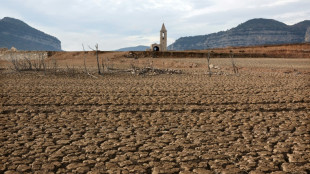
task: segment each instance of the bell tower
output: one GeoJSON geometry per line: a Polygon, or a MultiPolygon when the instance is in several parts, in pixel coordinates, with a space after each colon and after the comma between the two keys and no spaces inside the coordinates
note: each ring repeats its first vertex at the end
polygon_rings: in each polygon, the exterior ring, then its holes
{"type": "Polygon", "coordinates": [[[163,22],[162,27],[160,31],[160,44],[155,43],[150,46],[150,49],[147,50],[152,51],[167,51],[167,31],[163,22]]]}
{"type": "Polygon", "coordinates": [[[160,51],[167,51],[167,31],[164,24],[163,22],[162,27],[160,31],[160,51]]]}

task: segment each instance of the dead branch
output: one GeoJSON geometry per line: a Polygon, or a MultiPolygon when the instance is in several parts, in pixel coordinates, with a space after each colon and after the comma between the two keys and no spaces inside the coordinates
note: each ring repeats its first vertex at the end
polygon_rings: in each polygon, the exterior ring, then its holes
{"type": "Polygon", "coordinates": [[[86,53],[83,43],[82,45],[84,53],[83,57],[84,59],[84,65],[85,73],[88,74],[89,74],[87,69],[86,62],[86,53]]]}
{"type": "Polygon", "coordinates": [[[25,70],[32,70],[32,63],[31,60],[28,58],[27,57],[24,57],[24,60],[25,60],[25,70]],[[26,65],[26,64],[28,64],[26,65]],[[26,66],[27,66],[27,67],[26,66]]]}
{"type": "Polygon", "coordinates": [[[210,66],[210,53],[208,50],[207,58],[208,68],[208,72],[210,78],[212,74],[210,66]]]}
{"type": "Polygon", "coordinates": [[[96,44],[95,47],[96,49],[95,50],[93,49],[89,46],[89,48],[93,50],[93,51],[96,51],[96,55],[98,70],[98,74],[102,75],[101,74],[100,67],[98,55],[98,50],[99,52],[98,48],[98,44],[96,44]]]}
{"type": "Polygon", "coordinates": [[[230,51],[230,56],[233,69],[233,72],[236,74],[238,74],[238,67],[236,65],[233,57],[234,57],[233,51],[231,49],[230,51]]]}
{"type": "Polygon", "coordinates": [[[40,54],[42,66],[43,66],[44,74],[45,76],[46,74],[46,65],[43,54],[40,54]]]}

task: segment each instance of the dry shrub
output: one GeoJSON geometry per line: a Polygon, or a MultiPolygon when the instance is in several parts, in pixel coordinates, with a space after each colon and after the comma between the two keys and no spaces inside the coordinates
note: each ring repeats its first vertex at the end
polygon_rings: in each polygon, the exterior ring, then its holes
{"type": "Polygon", "coordinates": [[[47,65],[43,54],[40,54],[39,57],[40,58],[32,59],[28,57],[25,57],[22,59],[14,57],[13,54],[10,54],[10,60],[13,66],[12,69],[18,71],[18,72],[25,71],[46,71],[47,65]]]}
{"type": "Polygon", "coordinates": [[[35,72],[43,72],[46,76],[47,74],[62,75],[66,75],[73,76],[77,74],[81,74],[82,71],[78,68],[73,66],[71,68],[67,63],[65,68],[60,68],[55,58],[53,58],[49,60],[46,59],[43,54],[40,54],[38,58],[24,57],[23,59],[19,58],[13,56],[13,54],[10,54],[10,61],[12,65],[11,69],[18,72],[34,71],[35,72]]]}

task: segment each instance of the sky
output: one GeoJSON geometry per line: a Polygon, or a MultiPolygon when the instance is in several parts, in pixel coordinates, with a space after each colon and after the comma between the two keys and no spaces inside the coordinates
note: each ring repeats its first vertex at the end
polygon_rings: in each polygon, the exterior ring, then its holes
{"type": "Polygon", "coordinates": [[[274,19],[284,23],[290,25],[306,20],[310,20],[310,0],[0,0],[0,20],[4,17],[11,17],[19,19],[31,26],[46,33],[56,37],[61,41],[62,49],[66,51],[78,51],[83,50],[82,44],[88,49],[98,43],[100,50],[115,50],[121,48],[140,45],[144,45],[148,46],[159,41],[159,32],[164,22],[168,33],[168,45],[172,44],[176,40],[181,37],[199,35],[203,35],[228,30],[248,20],[255,18],[259,18],[274,19]]]}

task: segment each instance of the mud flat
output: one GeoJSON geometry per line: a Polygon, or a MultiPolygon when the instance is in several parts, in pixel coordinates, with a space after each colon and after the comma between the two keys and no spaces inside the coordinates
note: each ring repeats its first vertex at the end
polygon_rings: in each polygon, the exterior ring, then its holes
{"type": "MultiPolygon", "coordinates": [[[[0,118],[0,173],[12,173],[16,171],[22,173],[181,173],[296,173],[310,173],[310,116],[310,90],[309,75],[305,69],[300,74],[298,67],[296,71],[282,72],[283,65],[274,71],[262,72],[260,66],[246,66],[240,59],[239,63],[245,68],[239,75],[227,74],[209,76],[202,73],[189,73],[168,75],[142,76],[127,74],[107,74],[102,77],[96,78],[86,76],[43,75],[39,73],[0,73],[1,84],[0,93],[1,97],[0,118]]],[[[269,61],[265,64],[271,66],[269,61]]]]}
{"type": "MultiPolygon", "coordinates": [[[[109,63],[118,69],[128,69],[132,65],[143,67],[150,65],[160,69],[170,68],[180,70],[182,74],[139,75],[128,73],[106,73],[102,76],[96,75],[96,69],[91,70],[95,77],[84,74],[58,74],[28,71],[14,72],[8,68],[8,62],[2,62],[0,72],[0,106],[0,173],[120,173],[290,173],[310,173],[310,116],[310,64],[309,59],[236,58],[239,74],[232,74],[230,59],[211,59],[213,76],[209,77],[206,73],[206,60],[201,58],[151,59],[147,58],[139,59],[118,58],[114,55],[109,55],[109,63]]],[[[82,66],[73,73],[83,70],[83,54],[69,57],[56,57],[59,67],[69,65],[82,66]]],[[[94,56],[90,55],[87,63],[89,70],[96,67],[94,56]]]]}

